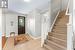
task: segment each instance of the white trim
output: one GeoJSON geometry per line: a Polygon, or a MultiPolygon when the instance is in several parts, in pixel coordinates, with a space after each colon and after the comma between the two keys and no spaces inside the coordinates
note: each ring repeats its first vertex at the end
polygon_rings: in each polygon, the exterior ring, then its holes
{"type": "Polygon", "coordinates": [[[67,24],[67,50],[73,50],[73,34],[72,25],[71,24],[67,24]]]}
{"type": "Polygon", "coordinates": [[[68,13],[69,8],[70,0],[68,1],[68,5],[66,11],[66,15],[70,15],[70,13],[68,13]]]}
{"type": "Polygon", "coordinates": [[[28,34],[31,38],[36,39],[40,39],[41,37],[42,36],[37,37],[31,36],[33,35],[28,34]]]}
{"type": "Polygon", "coordinates": [[[66,15],[69,15],[69,23],[67,23],[67,50],[74,50],[73,45],[73,30],[72,23],[73,25],[72,20],[72,14],[70,12],[68,13],[69,8],[71,0],[69,0],[68,3],[68,5],[66,11],[66,15]]]}
{"type": "Polygon", "coordinates": [[[0,50],[2,50],[2,8],[0,8],[0,50]]]}
{"type": "Polygon", "coordinates": [[[53,28],[58,16],[60,11],[59,10],[56,16],[50,29],[50,33],[51,32],[53,28]]]}

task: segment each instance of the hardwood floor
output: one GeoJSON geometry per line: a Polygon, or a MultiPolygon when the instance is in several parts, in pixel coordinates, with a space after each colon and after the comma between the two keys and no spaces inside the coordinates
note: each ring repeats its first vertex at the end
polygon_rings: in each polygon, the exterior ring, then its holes
{"type": "Polygon", "coordinates": [[[14,37],[10,37],[8,38],[4,47],[3,50],[46,50],[46,49],[41,47],[41,41],[42,40],[38,39],[35,40],[31,38],[27,35],[26,37],[28,37],[29,41],[21,44],[19,44],[15,46],[14,43],[14,37]]]}
{"type": "Polygon", "coordinates": [[[2,36],[2,48],[3,48],[6,42],[6,37],[4,36],[2,36]]]}

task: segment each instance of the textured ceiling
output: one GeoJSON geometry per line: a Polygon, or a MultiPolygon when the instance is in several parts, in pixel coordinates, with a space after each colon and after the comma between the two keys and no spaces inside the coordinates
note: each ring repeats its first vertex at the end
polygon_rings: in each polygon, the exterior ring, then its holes
{"type": "Polygon", "coordinates": [[[25,14],[26,13],[27,13],[32,10],[36,8],[38,9],[42,9],[40,10],[48,8],[49,4],[49,1],[51,0],[31,0],[31,1],[27,3],[28,2],[24,2],[24,0],[8,0],[8,9],[21,13],[25,14]]]}

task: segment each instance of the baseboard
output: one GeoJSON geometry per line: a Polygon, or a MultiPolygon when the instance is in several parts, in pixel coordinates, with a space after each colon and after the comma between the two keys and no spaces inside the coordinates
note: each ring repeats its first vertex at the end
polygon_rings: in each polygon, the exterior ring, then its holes
{"type": "Polygon", "coordinates": [[[36,39],[40,39],[41,37],[42,36],[37,37],[31,36],[33,35],[28,34],[31,38],[36,39]]]}
{"type": "MultiPolygon", "coordinates": [[[[42,36],[36,37],[35,37],[27,33],[25,34],[27,34],[33,39],[40,39],[41,37],[42,36]]],[[[5,37],[10,37],[10,35],[9,35],[5,37]]],[[[14,35],[17,36],[17,34],[14,35]]]]}

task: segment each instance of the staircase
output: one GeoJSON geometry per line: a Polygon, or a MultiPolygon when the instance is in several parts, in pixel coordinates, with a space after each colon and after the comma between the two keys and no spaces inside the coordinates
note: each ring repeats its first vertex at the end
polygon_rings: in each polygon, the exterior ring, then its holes
{"type": "Polygon", "coordinates": [[[67,25],[69,18],[69,16],[65,15],[66,11],[61,11],[58,16],[56,21],[51,32],[49,32],[46,40],[45,39],[44,47],[49,50],[67,50],[67,25]]]}

